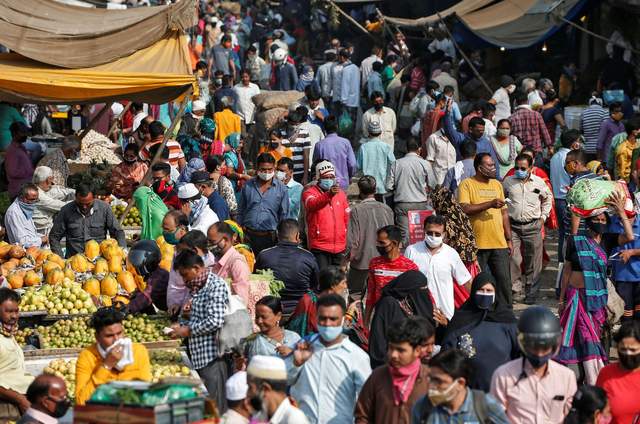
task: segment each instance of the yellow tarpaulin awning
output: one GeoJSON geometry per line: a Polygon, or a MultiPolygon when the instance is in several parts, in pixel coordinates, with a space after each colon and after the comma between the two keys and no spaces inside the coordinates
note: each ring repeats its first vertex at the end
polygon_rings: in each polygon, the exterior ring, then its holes
{"type": "Polygon", "coordinates": [[[197,93],[197,81],[192,72],[185,36],[176,31],[169,36],[144,49],[110,63],[88,68],[70,69],[44,64],[13,53],[0,55],[0,100],[23,103],[98,103],[122,100],[132,100],[156,104],[161,104],[181,96],[190,89],[197,93]]]}

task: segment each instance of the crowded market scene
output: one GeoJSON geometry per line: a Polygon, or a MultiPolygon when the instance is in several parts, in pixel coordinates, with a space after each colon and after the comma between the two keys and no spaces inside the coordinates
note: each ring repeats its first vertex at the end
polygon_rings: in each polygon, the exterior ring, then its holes
{"type": "Polygon", "coordinates": [[[0,423],[36,424],[197,423],[242,424],[640,424],[640,297],[640,70],[639,1],[633,0],[247,0],[1,0],[0,5],[0,423]]]}

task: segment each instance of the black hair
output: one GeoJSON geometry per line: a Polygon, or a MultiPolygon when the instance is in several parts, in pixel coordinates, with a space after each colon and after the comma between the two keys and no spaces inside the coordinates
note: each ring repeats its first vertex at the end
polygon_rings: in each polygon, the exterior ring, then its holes
{"type": "Polygon", "coordinates": [[[377,230],[377,234],[386,233],[388,238],[392,241],[395,241],[399,243],[402,241],[402,233],[400,227],[395,225],[388,225],[383,227],[382,227],[377,230]]]}
{"type": "Polygon", "coordinates": [[[179,240],[179,244],[183,244],[194,251],[197,248],[206,253],[208,246],[208,241],[206,235],[199,230],[190,230],[179,240]]]}
{"type": "Polygon", "coordinates": [[[349,59],[351,55],[350,54],[348,50],[344,48],[343,48],[338,52],[338,56],[341,57],[348,59],[349,59]]]}
{"type": "Polygon", "coordinates": [[[164,134],[165,130],[165,128],[161,121],[154,121],[149,124],[149,132],[150,136],[152,139],[160,136],[164,134]]]}
{"type": "Polygon", "coordinates": [[[328,62],[333,62],[335,61],[337,56],[335,52],[333,51],[328,51],[326,52],[325,53],[325,60],[328,62]]]}
{"type": "Polygon", "coordinates": [[[524,104],[528,102],[528,93],[524,92],[526,91],[519,90],[515,93],[514,97],[517,105],[518,104],[524,104]]]}
{"type": "Polygon", "coordinates": [[[95,329],[96,334],[100,332],[103,328],[109,326],[123,322],[125,318],[125,314],[119,310],[115,308],[111,307],[101,307],[95,312],[91,318],[90,322],[90,326],[95,329]]]}
{"type": "Polygon", "coordinates": [[[30,130],[28,126],[25,123],[21,122],[13,122],[10,126],[10,132],[12,137],[15,137],[18,133],[22,133],[29,134],[30,130]]]}
{"type": "Polygon", "coordinates": [[[454,87],[450,85],[448,85],[443,88],[443,93],[452,93],[452,95],[455,91],[454,87]]]}
{"type": "Polygon", "coordinates": [[[407,141],[407,151],[410,152],[416,152],[418,151],[420,147],[420,143],[416,138],[412,137],[410,137],[407,141]]]}
{"type": "MultiPolygon", "coordinates": [[[[636,339],[636,340],[640,342],[640,321],[636,320],[631,321],[627,321],[622,323],[621,327],[615,335],[613,340],[617,343],[620,343],[624,338],[628,338],[632,337],[636,339]]],[[[2,303],[1,299],[0,303],[2,303]]]]}
{"type": "Polygon", "coordinates": [[[144,106],[143,107],[143,103],[139,102],[132,102],[131,107],[131,109],[138,111],[142,110],[144,106]]]}
{"type": "Polygon", "coordinates": [[[240,73],[240,75],[246,74],[250,76],[251,76],[251,71],[247,68],[243,68],[240,73]]]}
{"type": "Polygon", "coordinates": [[[151,167],[152,172],[164,172],[165,175],[170,175],[171,169],[171,168],[170,164],[163,162],[157,162],[151,167]]]}
{"type": "Polygon", "coordinates": [[[346,278],[346,273],[338,267],[334,265],[331,265],[320,271],[318,279],[319,283],[319,290],[322,291],[329,290],[337,285],[346,278]]]}
{"type": "Polygon", "coordinates": [[[124,153],[128,151],[133,151],[135,154],[137,156],[139,152],[139,148],[137,144],[135,143],[128,143],[123,152],[124,153]]]}
{"type": "Polygon", "coordinates": [[[622,103],[617,101],[612,103],[609,106],[609,112],[611,113],[616,109],[622,109],[623,107],[622,103]]]}
{"type": "Polygon", "coordinates": [[[536,152],[530,147],[526,146],[522,148],[521,153],[525,153],[528,152],[530,153],[532,157],[535,157],[536,152]]]}
{"type": "Polygon", "coordinates": [[[427,84],[427,90],[438,90],[439,88],[439,83],[433,80],[430,80],[427,84]]]}
{"type": "Polygon", "coordinates": [[[496,109],[495,105],[491,103],[487,102],[485,102],[481,105],[481,109],[483,116],[484,116],[488,115],[490,112],[494,112],[496,109]]]}
{"type": "Polygon", "coordinates": [[[630,137],[632,132],[637,130],[640,129],[640,119],[634,117],[625,122],[624,127],[625,127],[625,131],[630,137]]]}
{"type": "MultiPolygon", "coordinates": [[[[51,382],[51,378],[43,377],[33,379],[32,383],[28,387],[26,393],[26,397],[32,405],[36,404],[40,398],[48,396],[51,382]]],[[[45,376],[48,374],[44,374],[45,376]]]]}
{"type": "Polygon", "coordinates": [[[199,60],[196,64],[195,69],[198,70],[203,69],[207,69],[208,67],[207,62],[203,61],[204,60],[199,60]]]}
{"type": "Polygon", "coordinates": [[[274,314],[282,313],[282,305],[280,297],[269,295],[263,297],[257,301],[255,306],[262,305],[267,307],[272,310],[274,314]]]}
{"type": "Polygon", "coordinates": [[[207,160],[205,162],[206,168],[209,173],[213,172],[224,163],[224,159],[223,156],[219,155],[210,155],[212,156],[208,156],[207,160]]]}
{"type": "Polygon", "coordinates": [[[253,44],[251,45],[247,48],[247,52],[253,52],[253,53],[257,52],[257,49],[253,44]]]}
{"type": "Polygon", "coordinates": [[[218,221],[210,226],[209,228],[213,227],[214,228],[215,228],[217,232],[227,236],[231,239],[233,239],[235,232],[234,232],[232,227],[227,223],[223,221],[218,221]]]}
{"type": "Polygon", "coordinates": [[[278,240],[283,241],[281,240],[291,239],[295,234],[299,233],[299,224],[297,220],[293,219],[284,219],[278,224],[277,228],[277,232],[278,240]]]}
{"type": "Polygon", "coordinates": [[[256,166],[257,166],[262,163],[267,163],[274,164],[274,167],[276,162],[274,156],[269,153],[262,153],[257,157],[256,162],[256,166]]]}
{"type": "Polygon", "coordinates": [[[569,160],[574,160],[581,164],[582,165],[586,165],[588,161],[588,157],[586,152],[583,148],[578,150],[571,150],[571,151],[567,153],[566,159],[569,160]]]}
{"type": "Polygon", "coordinates": [[[292,159],[287,157],[283,157],[278,161],[277,166],[284,165],[286,165],[290,171],[294,169],[294,163],[292,159]]]}
{"type": "Polygon", "coordinates": [[[479,125],[483,126],[484,127],[485,126],[485,122],[483,118],[477,116],[472,118],[469,121],[469,129],[470,129],[479,125]]]}
{"type": "MultiPolygon", "coordinates": [[[[296,112],[300,114],[302,116],[300,117],[305,117],[308,115],[309,111],[309,110],[306,106],[302,105],[301,105],[296,108],[296,112]]],[[[304,118],[302,120],[304,123],[304,118]]]]}
{"type": "Polygon", "coordinates": [[[203,259],[195,252],[189,249],[181,251],[174,260],[174,269],[178,270],[182,269],[191,268],[197,266],[204,266],[203,259]]]}
{"type": "Polygon", "coordinates": [[[370,97],[370,100],[373,101],[378,98],[382,98],[384,101],[384,97],[383,93],[382,93],[378,91],[373,91],[370,97]]]}
{"type": "Polygon", "coordinates": [[[475,156],[477,152],[477,147],[476,142],[469,140],[467,140],[461,145],[460,150],[461,156],[463,159],[470,158],[475,156]]]}
{"type": "Polygon", "coordinates": [[[0,289],[0,305],[9,300],[13,301],[19,304],[21,299],[20,295],[15,291],[9,288],[5,287],[1,288],[0,289]]]}
{"type": "Polygon", "coordinates": [[[93,186],[88,183],[80,183],[76,188],[76,194],[75,192],[76,197],[85,197],[89,195],[89,194],[93,194],[93,186]]]}
{"type": "Polygon", "coordinates": [[[367,196],[376,193],[376,181],[374,177],[369,175],[365,175],[358,179],[358,186],[360,194],[367,196]]]}
{"type": "Polygon", "coordinates": [[[321,97],[321,93],[317,86],[313,85],[308,85],[305,89],[305,94],[308,100],[319,100],[321,97]]]}
{"type": "Polygon", "coordinates": [[[347,307],[344,299],[340,296],[336,294],[332,293],[330,294],[326,294],[318,297],[316,304],[316,310],[319,311],[320,307],[325,307],[340,306],[343,313],[346,313],[347,307]]]}
{"type": "Polygon", "coordinates": [[[477,171],[479,167],[480,167],[482,163],[484,158],[488,156],[488,157],[492,157],[491,156],[489,153],[485,152],[481,152],[476,155],[474,159],[474,169],[477,171]]]}
{"type": "Polygon", "coordinates": [[[429,366],[432,368],[437,367],[453,379],[464,378],[468,386],[470,379],[472,370],[469,360],[463,352],[457,349],[451,349],[442,351],[429,360],[429,366]]]}
{"type": "Polygon", "coordinates": [[[337,118],[333,115],[328,115],[325,119],[323,123],[327,134],[335,133],[337,131],[338,125],[337,118]]]}
{"type": "Polygon", "coordinates": [[[572,405],[571,409],[564,422],[566,424],[576,424],[593,423],[593,417],[596,411],[602,411],[606,406],[608,401],[606,393],[601,387],[585,385],[580,387],[573,397],[572,405]]]}
{"type": "Polygon", "coordinates": [[[189,225],[189,220],[187,215],[185,214],[180,210],[172,210],[168,212],[167,213],[164,218],[168,217],[169,216],[173,219],[176,224],[177,227],[188,227],[189,225]]]}
{"type": "Polygon", "coordinates": [[[388,327],[386,335],[388,343],[392,343],[399,344],[407,342],[415,349],[415,348],[424,344],[433,334],[430,335],[428,329],[423,326],[423,323],[413,319],[415,317],[407,317],[401,323],[394,325],[388,327]]]}
{"type": "Polygon", "coordinates": [[[516,156],[515,161],[516,162],[523,160],[526,160],[527,162],[529,167],[531,167],[533,163],[533,158],[530,156],[521,152],[516,156]]]}
{"type": "Polygon", "coordinates": [[[383,63],[379,61],[375,61],[372,65],[372,70],[379,73],[384,69],[384,65],[383,63]]]}
{"type": "MultiPolygon", "coordinates": [[[[159,150],[162,145],[162,143],[156,143],[149,148],[149,160],[151,160],[155,157],[159,150]]],[[[170,155],[169,147],[168,149],[165,145],[165,147],[162,151],[159,157],[159,159],[168,160],[170,155]]]]}
{"type": "Polygon", "coordinates": [[[567,129],[561,133],[561,137],[560,138],[562,146],[566,148],[571,148],[571,145],[578,140],[581,136],[581,135],[579,131],[575,129],[567,129]]]}
{"type": "Polygon", "coordinates": [[[445,226],[446,224],[446,219],[444,216],[440,215],[433,214],[428,216],[425,220],[424,225],[425,229],[428,225],[438,225],[445,226]]]}
{"type": "Polygon", "coordinates": [[[509,119],[500,119],[497,123],[496,128],[499,128],[501,124],[505,122],[508,123],[510,128],[511,128],[511,121],[510,123],[509,119]]]}
{"type": "Polygon", "coordinates": [[[230,35],[226,35],[226,34],[222,36],[220,44],[223,44],[227,42],[231,42],[232,40],[230,35]]]}
{"type": "Polygon", "coordinates": [[[393,63],[397,61],[398,57],[394,54],[390,54],[386,56],[385,62],[387,65],[391,65],[393,63]]]}

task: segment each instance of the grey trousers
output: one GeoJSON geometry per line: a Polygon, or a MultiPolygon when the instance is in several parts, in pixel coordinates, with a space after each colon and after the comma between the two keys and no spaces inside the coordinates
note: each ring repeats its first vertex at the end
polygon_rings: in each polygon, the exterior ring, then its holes
{"type": "Polygon", "coordinates": [[[531,223],[525,224],[518,224],[511,221],[512,237],[512,241],[514,249],[510,262],[511,276],[513,284],[512,289],[514,293],[520,294],[524,294],[528,297],[535,297],[539,289],[540,283],[540,275],[542,271],[543,253],[542,223],[538,220],[531,223]],[[522,273],[522,265],[524,262],[524,273],[522,273]]]}
{"type": "Polygon", "coordinates": [[[407,247],[409,243],[409,231],[408,212],[414,210],[425,210],[429,208],[427,202],[397,202],[394,206],[395,223],[401,228],[403,239],[403,243],[404,247],[407,247]]]}
{"type": "Polygon", "coordinates": [[[229,376],[229,367],[227,362],[224,357],[213,361],[204,367],[197,370],[198,373],[208,391],[209,397],[215,401],[220,414],[223,414],[228,408],[226,396],[225,384],[229,376]]]}

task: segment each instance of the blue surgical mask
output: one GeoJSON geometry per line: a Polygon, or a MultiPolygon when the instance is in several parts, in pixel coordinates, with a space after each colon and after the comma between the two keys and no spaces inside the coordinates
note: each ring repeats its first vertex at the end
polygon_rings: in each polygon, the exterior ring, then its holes
{"type": "Polygon", "coordinates": [[[519,179],[526,179],[529,175],[528,171],[520,170],[516,170],[514,176],[519,179]]]}
{"type": "Polygon", "coordinates": [[[19,200],[18,199],[18,203],[20,207],[27,219],[31,219],[35,208],[35,204],[31,204],[23,202],[19,200]]]}
{"type": "Polygon", "coordinates": [[[318,184],[320,187],[322,189],[326,191],[330,190],[335,184],[335,180],[333,179],[320,179],[318,183],[318,184]]]}
{"type": "Polygon", "coordinates": [[[343,330],[342,325],[338,326],[327,326],[317,325],[318,331],[321,338],[326,342],[331,342],[337,339],[341,335],[343,330]]]}

